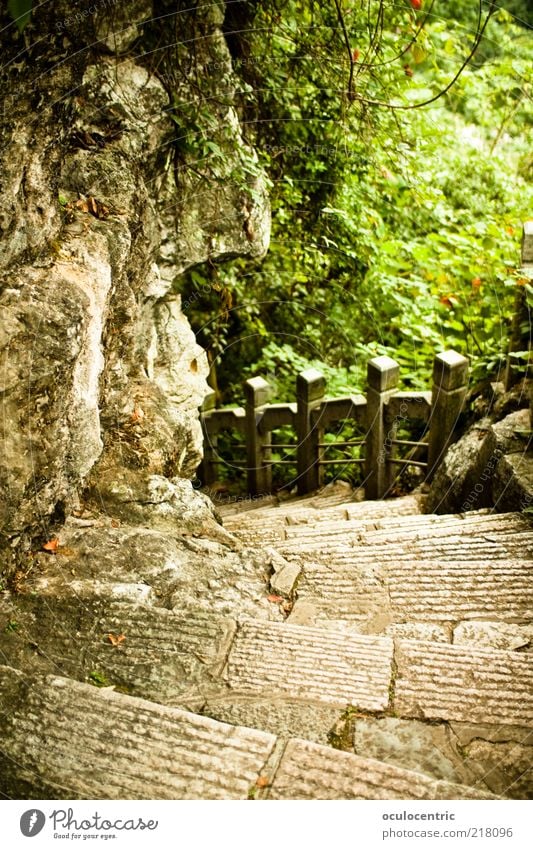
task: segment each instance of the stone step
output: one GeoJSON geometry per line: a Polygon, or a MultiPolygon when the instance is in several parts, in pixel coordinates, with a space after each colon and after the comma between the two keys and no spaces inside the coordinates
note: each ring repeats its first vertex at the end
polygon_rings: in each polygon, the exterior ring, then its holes
{"type": "Polygon", "coordinates": [[[394,709],[399,715],[427,719],[445,719],[464,722],[527,726],[533,730],[533,656],[519,653],[450,645],[416,640],[397,640],[395,656],[397,673],[394,690],[394,709]]]}
{"type": "Polygon", "coordinates": [[[420,514],[419,499],[415,496],[405,496],[401,498],[388,499],[381,501],[344,501],[331,505],[317,497],[290,501],[248,512],[222,513],[224,526],[233,533],[244,528],[268,527],[273,529],[287,525],[308,524],[332,520],[357,519],[357,518],[370,520],[384,518],[391,516],[414,515],[420,514]]]}
{"type": "Polygon", "coordinates": [[[116,692],[110,688],[100,689],[58,676],[26,678],[23,674],[5,666],[0,668],[0,763],[3,779],[2,793],[12,798],[224,800],[253,798],[280,799],[426,799],[493,798],[490,794],[463,785],[439,781],[413,771],[297,739],[285,741],[271,734],[221,722],[116,692]]]}
{"type": "Polygon", "coordinates": [[[262,698],[283,696],[328,705],[351,705],[363,711],[381,711],[394,708],[401,716],[533,726],[533,656],[510,651],[479,649],[472,646],[453,646],[427,641],[396,639],[350,634],[340,629],[325,630],[288,624],[244,622],[238,632],[228,658],[227,677],[230,688],[229,701],[236,695],[254,694],[262,698]]]}
{"type": "Polygon", "coordinates": [[[480,791],[470,787],[433,780],[416,772],[410,773],[400,768],[394,768],[379,761],[352,755],[302,740],[293,739],[288,742],[268,795],[270,799],[326,800],[371,799],[389,800],[394,799],[460,799],[483,798],[480,791]],[[411,785],[406,786],[405,781],[410,775],[411,785]]]}
{"type": "Polygon", "coordinates": [[[474,619],[527,624],[533,621],[533,560],[504,560],[496,559],[447,561],[392,558],[384,559],[367,569],[358,551],[353,550],[344,558],[332,556],[324,561],[310,560],[304,563],[297,587],[298,600],[315,603],[318,611],[330,618],[358,621],[366,611],[388,613],[391,622],[455,622],[474,619]]]}
{"type": "Polygon", "coordinates": [[[393,644],[390,638],[347,635],[342,631],[275,623],[272,629],[266,621],[249,619],[238,620],[189,610],[180,612],[124,602],[67,598],[55,601],[49,598],[26,600],[24,616],[20,607],[16,632],[0,634],[0,652],[11,664],[117,687],[127,693],[164,703],[197,709],[208,699],[223,698],[229,693],[274,698],[278,697],[335,707],[341,710],[348,704],[356,704],[366,710],[384,710],[388,706],[393,644]]]}
{"type": "Polygon", "coordinates": [[[341,627],[322,627],[248,619],[236,620],[187,611],[181,613],[130,603],[63,599],[55,606],[50,598],[30,600],[13,631],[2,629],[1,655],[10,665],[29,670],[57,674],[105,686],[115,686],[123,692],[170,705],[199,710],[208,701],[230,704],[240,700],[281,701],[334,708],[340,714],[348,705],[367,713],[385,712],[395,708],[402,716],[448,719],[463,721],[526,725],[533,720],[533,654],[484,649],[471,645],[448,645],[436,642],[352,633],[341,627]]]}
{"type": "MultiPolygon", "coordinates": [[[[491,537],[505,535],[513,532],[530,534],[533,542],[533,531],[531,522],[516,513],[496,515],[484,512],[475,514],[438,516],[434,515],[415,515],[376,517],[369,519],[346,517],[322,520],[313,524],[279,524],[275,526],[267,526],[264,522],[256,532],[261,539],[269,538],[280,542],[301,540],[304,545],[315,540],[320,544],[334,542],[341,538],[347,543],[370,545],[393,541],[399,543],[419,539],[430,539],[445,536],[463,536],[471,534],[482,534],[491,537]]],[[[252,531],[251,527],[242,527],[233,531],[237,536],[248,535],[252,531]]]]}
{"type": "Polygon", "coordinates": [[[312,528],[305,526],[288,526],[285,530],[285,539],[312,536],[333,536],[353,533],[362,541],[370,543],[388,541],[392,536],[400,540],[411,538],[414,534],[428,537],[451,533],[456,534],[466,534],[478,531],[488,533],[502,533],[514,530],[523,531],[532,530],[532,524],[518,513],[500,514],[483,512],[479,513],[440,516],[436,515],[399,515],[376,517],[361,519],[352,516],[344,521],[334,520],[322,521],[312,528]]]}
{"type": "Polygon", "coordinates": [[[340,630],[274,623],[265,628],[263,623],[249,620],[242,622],[229,655],[226,676],[231,693],[246,695],[253,694],[264,699],[283,697],[342,708],[347,705],[355,705],[366,711],[381,711],[387,709],[392,671],[393,644],[391,638],[350,635],[340,630]]]}
{"type": "MultiPolygon", "coordinates": [[[[245,518],[266,513],[272,510],[289,508],[293,510],[304,509],[325,509],[343,504],[355,500],[362,501],[364,497],[363,490],[354,490],[348,482],[338,481],[327,485],[318,491],[303,496],[291,495],[283,492],[278,495],[254,496],[237,496],[233,499],[213,498],[218,513],[223,517],[230,517],[238,514],[245,518]]],[[[207,493],[212,499],[212,494],[207,493]]]]}
{"type": "Polygon", "coordinates": [[[263,732],[221,724],[207,718],[118,693],[110,688],[101,689],[65,678],[53,676],[30,679],[3,667],[0,687],[2,712],[0,716],[3,792],[13,798],[122,799],[245,799],[266,766],[274,750],[275,738],[263,732]]]}
{"type": "Polygon", "coordinates": [[[351,541],[339,536],[332,538],[302,538],[270,543],[283,557],[291,559],[298,558],[302,562],[320,557],[328,562],[341,561],[378,564],[395,560],[437,560],[441,561],[514,559],[525,560],[533,560],[532,531],[518,531],[514,529],[510,532],[472,533],[436,535],[426,539],[416,535],[403,540],[392,538],[387,542],[372,543],[368,541],[355,538],[351,541]]]}

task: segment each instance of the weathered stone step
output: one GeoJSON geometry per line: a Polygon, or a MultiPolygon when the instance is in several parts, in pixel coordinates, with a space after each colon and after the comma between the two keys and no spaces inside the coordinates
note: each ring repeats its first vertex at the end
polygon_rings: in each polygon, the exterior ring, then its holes
{"type": "Polygon", "coordinates": [[[345,704],[357,706],[361,710],[383,710],[391,706],[391,697],[398,715],[533,726],[533,656],[510,652],[449,645],[426,641],[397,639],[393,642],[385,637],[357,636],[338,629],[325,632],[318,628],[246,622],[237,636],[228,661],[229,700],[235,694],[255,693],[264,697],[285,696],[325,704],[345,704]],[[392,659],[399,671],[396,684],[391,666],[392,659]],[[334,651],[339,653],[336,675],[334,651]]]}
{"type": "Polygon", "coordinates": [[[394,691],[394,708],[399,715],[430,719],[446,719],[465,722],[511,725],[515,724],[533,728],[533,656],[524,654],[414,640],[398,640],[395,655],[397,674],[394,691]]]}
{"type": "Polygon", "coordinates": [[[298,739],[285,743],[272,734],[224,723],[115,692],[55,676],[26,678],[23,674],[5,666],[0,668],[0,761],[3,795],[13,798],[39,799],[54,798],[83,799],[243,799],[256,797],[276,799],[426,799],[491,798],[489,794],[465,786],[435,780],[421,774],[298,739]]]}
{"type": "MultiPolygon", "coordinates": [[[[363,502],[364,505],[375,503],[384,507],[373,512],[363,513],[350,509],[350,505],[344,505],[334,510],[323,511],[315,515],[308,512],[297,513],[280,511],[266,513],[255,521],[248,517],[241,521],[235,519],[226,526],[236,537],[248,543],[252,541],[256,544],[284,544],[285,540],[301,539],[305,541],[315,539],[335,541],[338,537],[365,539],[370,534],[376,534],[379,541],[379,532],[383,530],[383,536],[388,537],[398,532],[399,537],[403,534],[420,533],[431,536],[432,530],[431,525],[437,525],[436,533],[444,527],[441,517],[416,513],[403,503],[408,499],[404,498],[395,501],[390,509],[385,509],[386,502],[363,502]],[[403,509],[395,509],[395,503],[403,509]]],[[[459,528],[459,522],[466,521],[474,526],[477,520],[481,529],[493,528],[497,523],[484,509],[464,519],[460,516],[449,516],[451,527],[459,528]]]]}
{"type": "Polygon", "coordinates": [[[30,679],[3,667],[0,689],[2,706],[0,755],[3,777],[3,792],[13,798],[176,799],[245,799],[272,755],[276,740],[273,736],[259,731],[226,725],[189,713],[60,677],[30,679]]]}
{"type": "Polygon", "coordinates": [[[1,634],[0,649],[12,665],[52,672],[81,680],[113,685],[128,693],[165,703],[196,709],[208,698],[223,697],[229,692],[287,698],[343,708],[348,704],[356,704],[367,710],[383,710],[388,706],[393,644],[390,638],[351,636],[335,629],[307,628],[277,622],[272,629],[264,620],[245,619],[241,621],[194,611],[178,612],[122,602],[90,601],[67,597],[56,602],[48,598],[26,601],[26,617],[19,616],[16,632],[1,634]]]}
{"type": "Polygon", "coordinates": [[[385,710],[389,702],[389,686],[391,681],[393,645],[391,638],[349,635],[341,631],[274,623],[265,628],[262,622],[245,621],[241,625],[228,658],[227,679],[230,689],[244,695],[253,693],[263,698],[285,696],[289,698],[337,706],[356,705],[365,710],[385,710]]]}
{"type": "Polygon", "coordinates": [[[416,772],[410,774],[412,783],[407,788],[404,783],[408,774],[403,769],[393,772],[391,766],[376,760],[354,756],[349,753],[341,752],[303,740],[294,739],[288,741],[285,752],[268,795],[269,799],[327,800],[346,799],[460,799],[482,797],[481,792],[469,787],[442,781],[434,781],[416,772]],[[427,796],[428,791],[433,795],[427,796]]]}
{"type": "Polygon", "coordinates": [[[271,510],[286,509],[296,510],[300,509],[325,509],[337,506],[357,499],[362,501],[363,495],[362,490],[354,490],[348,482],[338,481],[324,487],[318,491],[304,496],[288,495],[284,493],[257,497],[252,496],[236,497],[232,500],[214,499],[215,506],[220,515],[228,518],[237,514],[241,515],[246,520],[249,515],[257,516],[263,513],[267,513],[271,510]]]}
{"type": "Polygon", "coordinates": [[[473,533],[436,535],[428,539],[412,537],[402,540],[391,538],[389,542],[372,543],[354,538],[351,542],[342,537],[310,539],[301,538],[271,543],[281,555],[288,558],[298,557],[302,562],[318,557],[330,562],[343,560],[360,563],[381,563],[396,560],[450,560],[513,559],[528,560],[533,559],[532,535],[530,530],[522,532],[514,530],[508,533],[473,533]]]}
{"type": "Polygon", "coordinates": [[[106,686],[113,685],[127,693],[170,705],[198,709],[208,700],[230,703],[240,699],[276,700],[343,709],[350,705],[367,712],[388,711],[393,698],[396,709],[407,716],[527,725],[527,716],[533,721],[533,655],[424,641],[349,633],[341,627],[326,628],[244,619],[240,621],[186,611],[182,613],[119,602],[90,604],[67,598],[55,607],[50,599],[36,600],[32,611],[19,621],[15,631],[2,634],[2,656],[13,666],[64,675],[106,686]],[[394,677],[395,666],[401,671],[402,686],[396,693],[394,677]],[[435,693],[442,695],[442,715],[434,714],[440,704],[435,693]]]}
{"type": "Polygon", "coordinates": [[[365,611],[381,610],[389,613],[391,621],[446,622],[474,619],[527,623],[533,621],[533,561],[488,559],[451,561],[390,558],[366,570],[358,553],[352,550],[351,555],[345,559],[333,557],[323,562],[310,560],[304,564],[297,591],[299,599],[316,603],[317,609],[333,618],[360,620],[365,611]]]}
{"type": "Polygon", "coordinates": [[[84,682],[116,686],[124,692],[163,703],[195,708],[202,704],[207,694],[218,693],[223,685],[220,678],[237,626],[236,620],[200,610],[181,612],[123,601],[69,597],[26,598],[19,606],[16,632],[0,634],[0,651],[11,665],[71,677],[84,682]]]}
{"type": "Polygon", "coordinates": [[[344,501],[330,505],[319,498],[282,502],[278,505],[242,513],[222,514],[225,527],[232,532],[246,528],[256,529],[264,527],[275,528],[301,524],[311,524],[324,521],[354,519],[368,520],[384,518],[391,516],[416,515],[420,514],[419,501],[416,496],[403,496],[405,497],[378,501],[344,501]]]}
{"type": "MultiPolygon", "coordinates": [[[[283,526],[275,529],[278,540],[291,541],[301,540],[304,544],[316,540],[319,544],[336,541],[340,538],[349,544],[377,545],[390,542],[401,543],[421,539],[426,540],[448,536],[458,537],[472,535],[484,535],[490,539],[515,533],[530,534],[533,544],[533,525],[519,514],[501,514],[501,516],[483,513],[474,515],[456,516],[438,516],[428,515],[395,517],[372,520],[360,520],[352,519],[323,521],[312,526],[306,525],[283,526]]],[[[263,527],[259,533],[264,534],[267,529],[263,527]]]]}

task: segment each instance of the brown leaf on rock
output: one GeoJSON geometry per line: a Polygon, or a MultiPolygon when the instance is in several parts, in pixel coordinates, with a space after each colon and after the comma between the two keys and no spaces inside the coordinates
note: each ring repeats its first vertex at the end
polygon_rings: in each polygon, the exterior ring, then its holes
{"type": "Polygon", "coordinates": [[[108,206],[93,196],[89,196],[86,198],[81,198],[73,202],[67,203],[65,209],[69,211],[75,209],[92,215],[98,219],[105,219],[109,216],[111,211],[109,206],[108,206]]]}
{"type": "Polygon", "coordinates": [[[56,538],[54,538],[43,544],[42,549],[52,554],[56,554],[58,549],[59,544],[59,540],[56,538]]]}
{"type": "Polygon", "coordinates": [[[283,597],[278,595],[272,594],[271,594],[267,596],[267,600],[270,602],[275,603],[281,603],[284,601],[283,597]]]}
{"type": "Polygon", "coordinates": [[[110,633],[107,636],[109,641],[112,645],[116,647],[123,643],[126,639],[125,635],[123,634],[117,635],[110,633]]]}
{"type": "Polygon", "coordinates": [[[256,786],[259,788],[264,788],[268,786],[269,786],[270,782],[268,777],[264,776],[259,776],[256,781],[256,786]]]}

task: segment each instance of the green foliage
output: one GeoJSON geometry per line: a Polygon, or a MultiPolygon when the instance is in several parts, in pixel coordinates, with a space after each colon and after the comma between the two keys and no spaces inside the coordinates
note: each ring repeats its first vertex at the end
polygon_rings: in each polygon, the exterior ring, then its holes
{"type": "Polygon", "coordinates": [[[504,360],[519,274],[521,222],[529,217],[532,197],[530,139],[533,117],[528,69],[533,53],[528,33],[504,8],[494,12],[474,60],[462,67],[489,6],[474,4],[427,3],[428,18],[406,3],[369,4],[370,13],[382,10],[381,19],[345,9],[343,21],[355,62],[349,60],[334,5],[281,1],[275,6],[260,3],[252,27],[247,27],[246,61],[235,56],[235,66],[246,82],[242,108],[249,134],[272,181],[273,230],[269,255],[254,266],[238,260],[219,268],[196,269],[185,284],[184,303],[202,342],[210,351],[223,401],[241,400],[241,380],[262,373],[274,385],[276,400],[293,398],[295,372],[312,365],[327,373],[329,394],[341,394],[363,388],[368,358],[385,352],[400,361],[405,387],[427,388],[434,353],[451,347],[470,356],[475,377],[498,376],[504,360]],[[208,293],[197,297],[199,277],[209,281],[208,293]],[[451,89],[440,96],[461,67],[463,71],[451,89]],[[409,108],[433,99],[431,108],[409,108]]]}
{"type": "Polygon", "coordinates": [[[15,22],[20,33],[23,32],[30,19],[33,6],[33,0],[8,0],[7,5],[9,13],[15,22]]]}
{"type": "Polygon", "coordinates": [[[92,670],[89,674],[88,678],[90,683],[99,688],[109,687],[110,685],[104,674],[96,670],[92,670]]]}

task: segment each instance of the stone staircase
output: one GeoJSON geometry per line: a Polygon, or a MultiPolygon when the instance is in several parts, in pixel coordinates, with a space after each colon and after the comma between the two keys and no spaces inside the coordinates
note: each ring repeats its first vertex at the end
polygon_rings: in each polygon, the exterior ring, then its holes
{"type": "Polygon", "coordinates": [[[383,502],[358,502],[347,486],[339,484],[311,497],[281,501],[271,498],[218,507],[234,548],[205,538],[177,541],[151,530],[65,526],[57,556],[46,560],[23,582],[17,596],[5,596],[1,604],[0,679],[1,788],[4,795],[21,798],[354,799],[530,798],[533,794],[533,556],[531,523],[520,515],[480,511],[462,516],[423,515],[415,495],[383,502]],[[151,570],[137,566],[136,552],[151,550],[151,570]],[[217,568],[204,570],[210,555],[217,568]],[[75,569],[68,565],[75,550],[75,569]]]}

